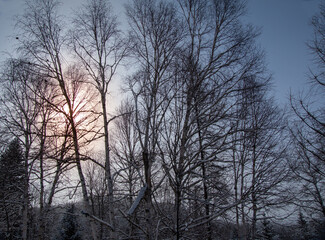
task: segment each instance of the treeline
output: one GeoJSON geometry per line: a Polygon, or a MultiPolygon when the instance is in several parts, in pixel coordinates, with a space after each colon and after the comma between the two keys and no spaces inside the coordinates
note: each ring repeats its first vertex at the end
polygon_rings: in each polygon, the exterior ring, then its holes
{"type": "Polygon", "coordinates": [[[2,151],[0,162],[0,238],[7,239],[266,239],[324,239],[325,198],[325,148],[324,73],[325,9],[321,6],[320,13],[313,18],[312,23],[315,33],[308,46],[316,59],[310,74],[310,92],[300,97],[290,95],[289,109],[282,109],[271,96],[271,78],[264,61],[264,52],[255,44],[260,30],[243,22],[246,1],[236,0],[180,0],[174,1],[152,0],[133,0],[125,7],[129,28],[123,33],[109,2],[102,0],[89,0],[67,20],[61,16],[59,10],[60,4],[55,0],[31,0],[26,2],[24,13],[17,18],[17,58],[11,58],[2,66],[0,110],[2,151]],[[110,97],[111,83],[114,79],[122,79],[120,85],[122,89],[119,106],[113,111],[110,97]]]}

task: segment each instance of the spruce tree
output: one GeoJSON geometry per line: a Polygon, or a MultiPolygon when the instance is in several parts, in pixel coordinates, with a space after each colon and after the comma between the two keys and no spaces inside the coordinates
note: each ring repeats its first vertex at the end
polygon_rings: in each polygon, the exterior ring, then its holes
{"type": "MultiPolygon", "coordinates": [[[[0,184],[2,190],[9,191],[20,191],[22,185],[23,187],[24,169],[24,160],[23,151],[21,147],[18,139],[14,139],[14,140],[10,142],[7,148],[1,156],[0,161],[0,184]]],[[[0,192],[3,193],[3,191],[0,192]]]]}
{"type": "Polygon", "coordinates": [[[22,205],[24,182],[24,155],[18,139],[13,139],[0,157],[0,224],[0,231],[5,237],[5,239],[19,239],[21,236],[21,221],[22,217],[21,213],[22,205]]]}
{"type": "Polygon", "coordinates": [[[67,210],[67,211],[63,219],[62,218],[61,229],[61,233],[59,239],[64,240],[82,240],[82,238],[79,231],[79,225],[78,227],[77,217],[75,214],[75,206],[72,204],[67,210]]]}
{"type": "Polygon", "coordinates": [[[273,238],[272,228],[269,221],[264,217],[262,224],[263,228],[262,237],[262,239],[267,240],[272,240],[273,238]]]}

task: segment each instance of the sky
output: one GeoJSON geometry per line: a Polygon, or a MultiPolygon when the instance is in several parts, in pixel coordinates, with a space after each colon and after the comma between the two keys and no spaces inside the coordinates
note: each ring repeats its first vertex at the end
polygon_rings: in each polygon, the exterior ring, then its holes
{"type": "MultiPolygon", "coordinates": [[[[311,61],[312,57],[306,45],[307,41],[312,39],[313,32],[310,23],[312,16],[317,13],[321,0],[248,0],[246,21],[260,28],[262,32],[258,39],[258,43],[261,48],[265,50],[268,69],[273,77],[273,90],[276,100],[283,104],[287,104],[290,91],[297,93],[303,90],[307,87],[308,76],[308,69],[311,65],[311,61]]],[[[11,55],[14,56],[14,32],[15,16],[22,13],[24,8],[24,0],[0,0],[0,62],[2,62],[11,55]]],[[[62,0],[64,9],[62,14],[67,15],[71,14],[71,9],[78,7],[84,1],[80,0],[62,0]]],[[[128,0],[111,0],[115,12],[121,22],[123,21],[124,12],[123,5],[128,0]]]]}
{"type": "Polygon", "coordinates": [[[262,33],[258,40],[261,47],[265,50],[268,69],[273,76],[273,81],[274,85],[273,89],[276,99],[282,102],[287,102],[291,91],[296,94],[301,91],[306,89],[308,80],[309,67],[312,65],[312,55],[306,44],[313,36],[313,30],[310,24],[312,18],[319,10],[320,0],[248,0],[248,21],[257,26],[262,28],[262,33]]]}

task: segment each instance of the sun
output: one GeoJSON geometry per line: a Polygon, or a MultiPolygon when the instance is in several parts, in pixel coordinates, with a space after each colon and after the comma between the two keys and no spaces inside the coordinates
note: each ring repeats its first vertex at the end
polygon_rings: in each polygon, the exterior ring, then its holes
{"type": "Polygon", "coordinates": [[[67,126],[70,127],[74,126],[79,133],[83,136],[88,135],[87,131],[88,132],[100,132],[93,129],[97,128],[101,125],[97,122],[101,115],[100,112],[100,99],[95,89],[89,82],[86,75],[79,69],[73,67],[68,69],[65,75],[65,88],[63,93],[59,95],[58,104],[56,107],[57,111],[57,125],[58,129],[62,130],[66,129],[67,126]]]}
{"type": "Polygon", "coordinates": [[[74,122],[74,123],[79,125],[81,122],[85,120],[86,116],[88,116],[92,110],[87,108],[87,105],[91,105],[88,100],[85,96],[81,97],[82,96],[78,97],[77,97],[71,101],[72,116],[71,116],[68,103],[65,103],[62,108],[62,112],[64,113],[64,117],[68,119],[72,117],[74,122]]]}

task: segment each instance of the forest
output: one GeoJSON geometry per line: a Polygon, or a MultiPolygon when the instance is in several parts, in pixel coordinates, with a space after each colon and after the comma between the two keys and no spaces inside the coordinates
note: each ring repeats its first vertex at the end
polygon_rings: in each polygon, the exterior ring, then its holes
{"type": "Polygon", "coordinates": [[[325,239],[325,30],[325,5],[320,5],[319,11],[310,21],[314,32],[306,46],[314,57],[307,80],[309,89],[301,95],[291,94],[286,107],[279,105],[272,94],[272,77],[268,70],[263,49],[256,43],[261,29],[243,21],[246,11],[246,0],[131,0],[125,7],[128,27],[122,27],[109,0],[88,0],[68,18],[61,15],[59,0],[26,0],[24,13],[17,17],[15,31],[16,53],[0,66],[0,239],[44,240],[165,239],[226,239],[256,240],[325,239]],[[112,97],[112,81],[118,81],[119,95],[112,97]]]}

